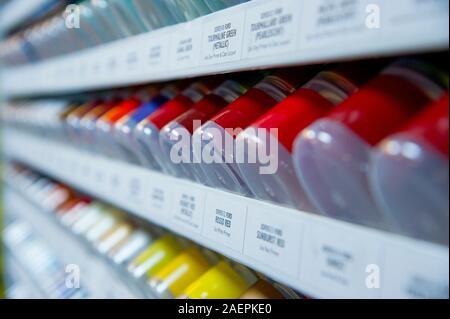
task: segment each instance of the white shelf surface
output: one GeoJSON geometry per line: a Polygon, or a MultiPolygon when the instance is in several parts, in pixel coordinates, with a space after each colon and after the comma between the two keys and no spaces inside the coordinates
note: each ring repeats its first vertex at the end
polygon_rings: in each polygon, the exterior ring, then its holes
{"type": "Polygon", "coordinates": [[[339,61],[349,59],[448,49],[449,39],[449,4],[447,0],[422,1],[410,0],[360,0],[354,1],[322,0],[255,0],[196,19],[190,22],[172,26],[38,63],[3,70],[0,86],[8,96],[63,93],[85,90],[89,90],[235,71],[319,62],[339,61]]]}
{"type": "Polygon", "coordinates": [[[118,206],[152,223],[164,227],[240,262],[277,280],[314,297],[325,298],[401,298],[424,297],[448,298],[449,275],[448,271],[449,261],[448,247],[441,246],[338,221],[308,213],[290,209],[221,191],[99,156],[62,144],[14,130],[3,131],[4,153],[80,190],[118,206]],[[225,220],[219,219],[225,214],[225,220]],[[369,288],[373,284],[378,288],[369,288]]]}

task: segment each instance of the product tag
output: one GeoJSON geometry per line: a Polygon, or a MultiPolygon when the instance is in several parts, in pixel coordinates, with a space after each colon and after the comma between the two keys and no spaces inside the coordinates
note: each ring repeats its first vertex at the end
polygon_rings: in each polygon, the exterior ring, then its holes
{"type": "Polygon", "coordinates": [[[303,230],[301,224],[296,220],[290,216],[284,215],[278,211],[272,213],[263,209],[258,209],[256,205],[248,208],[248,212],[244,248],[244,254],[260,262],[265,265],[278,270],[294,278],[298,277],[300,254],[300,244],[301,234],[303,230]]]}
{"type": "Polygon", "coordinates": [[[340,45],[338,49],[342,49],[342,45],[346,43],[358,45],[358,40],[362,40],[366,43],[371,40],[370,36],[378,34],[379,24],[381,20],[381,16],[375,16],[376,12],[372,14],[373,8],[370,6],[378,1],[362,0],[353,0],[349,1],[335,0],[319,0],[317,1],[306,1],[303,7],[301,17],[301,34],[300,45],[302,49],[316,49],[320,47],[327,48],[332,50],[334,45],[340,45]]]}
{"type": "Polygon", "coordinates": [[[224,201],[222,196],[214,194],[208,194],[205,211],[203,231],[203,235],[209,239],[241,253],[242,254],[245,235],[246,213],[246,206],[243,202],[229,200],[224,201]]]}
{"type": "Polygon", "coordinates": [[[197,67],[199,61],[198,56],[200,49],[200,40],[199,34],[201,34],[201,24],[196,21],[192,21],[190,22],[178,25],[177,32],[172,34],[170,52],[169,68],[172,70],[177,70],[197,67]]]}
{"type": "Polygon", "coordinates": [[[174,205],[172,211],[172,218],[175,223],[185,228],[189,228],[192,232],[201,233],[204,209],[205,195],[203,191],[199,190],[193,188],[189,189],[186,187],[180,186],[175,189],[174,200],[174,205]]]}
{"type": "Polygon", "coordinates": [[[221,16],[215,15],[210,19],[206,20],[203,26],[202,49],[201,54],[202,64],[207,65],[227,62],[239,60],[241,58],[242,42],[244,30],[245,11],[241,10],[234,10],[234,11],[225,16],[221,16]]]}
{"type": "Polygon", "coordinates": [[[298,41],[301,1],[295,0],[289,0],[287,1],[271,1],[261,5],[253,7],[247,13],[245,29],[246,34],[244,42],[244,57],[249,58],[273,55],[295,51],[298,41]]]}
{"type": "Polygon", "coordinates": [[[363,298],[374,298],[379,296],[380,292],[380,285],[381,277],[373,278],[370,276],[377,276],[384,266],[380,254],[380,247],[377,241],[368,236],[361,236],[354,230],[334,225],[329,227],[318,223],[315,223],[306,229],[302,248],[301,277],[304,281],[315,285],[318,287],[326,287],[327,291],[332,295],[350,298],[354,297],[363,298]],[[379,273],[372,273],[377,270],[379,273]]]}
{"type": "Polygon", "coordinates": [[[385,246],[385,272],[382,277],[382,298],[390,298],[411,299],[409,298],[445,299],[449,298],[449,270],[448,248],[441,247],[431,244],[416,244],[405,246],[392,243],[385,246]]]}

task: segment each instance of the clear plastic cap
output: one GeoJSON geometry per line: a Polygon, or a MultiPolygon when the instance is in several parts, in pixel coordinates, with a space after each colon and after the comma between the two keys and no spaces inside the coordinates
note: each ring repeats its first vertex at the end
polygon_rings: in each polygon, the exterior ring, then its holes
{"type": "Polygon", "coordinates": [[[311,211],[312,207],[297,179],[295,173],[292,163],[292,157],[290,152],[267,130],[258,130],[253,127],[249,127],[236,138],[236,158],[241,175],[248,186],[256,197],[260,199],[283,204],[292,207],[307,211],[311,211]]]}
{"type": "Polygon", "coordinates": [[[174,121],[167,125],[161,130],[159,138],[162,153],[165,154],[166,158],[165,165],[170,173],[171,174],[177,177],[188,179],[193,181],[197,180],[192,168],[188,167],[194,162],[193,158],[192,143],[192,137],[189,131],[185,127],[174,121]]]}
{"type": "Polygon", "coordinates": [[[135,154],[138,158],[142,165],[153,170],[161,171],[163,169],[157,160],[154,152],[159,150],[159,130],[151,123],[146,121],[138,124],[135,129],[133,135],[135,142],[135,154]]]}
{"type": "MultiPolygon", "coordinates": [[[[236,138],[236,157],[241,173],[246,183],[254,194],[260,199],[282,204],[302,210],[309,211],[314,210],[308,198],[298,180],[293,166],[291,152],[278,140],[278,136],[274,136],[271,131],[265,128],[249,127],[236,138]]],[[[311,90],[319,94],[328,102],[326,105],[335,105],[340,103],[357,90],[357,87],[344,77],[333,71],[323,71],[302,87],[306,89],[311,90]]],[[[265,124],[274,117],[297,117],[303,115],[298,113],[302,106],[291,104],[289,100],[285,100],[284,104],[279,104],[279,108],[275,107],[273,113],[269,111],[265,119],[265,124]]],[[[274,127],[274,129],[287,131],[293,128],[283,127],[274,127]]],[[[325,109],[322,102],[316,108],[321,111],[325,109]]],[[[297,95],[294,103],[298,103],[297,99],[302,99],[302,95],[297,95]]],[[[309,108],[303,112],[310,112],[309,108]]]]}
{"type": "Polygon", "coordinates": [[[338,122],[325,119],[316,122],[303,131],[294,144],[293,161],[297,175],[306,193],[320,213],[337,219],[379,228],[386,228],[386,222],[378,210],[372,198],[367,179],[367,175],[371,149],[370,145],[355,134],[348,128],[338,122]]]}
{"type": "Polygon", "coordinates": [[[207,178],[211,186],[244,195],[251,195],[251,192],[245,183],[240,171],[235,161],[235,141],[233,136],[223,128],[212,121],[208,121],[205,125],[195,131],[193,135],[193,140],[192,144],[196,161],[200,162],[199,166],[203,171],[207,178]]]}
{"type": "Polygon", "coordinates": [[[411,139],[405,134],[401,134],[384,141],[373,155],[370,170],[370,179],[373,192],[377,202],[396,232],[419,239],[448,245],[449,239],[449,203],[448,199],[449,189],[449,168],[448,159],[425,144],[411,139]]]}

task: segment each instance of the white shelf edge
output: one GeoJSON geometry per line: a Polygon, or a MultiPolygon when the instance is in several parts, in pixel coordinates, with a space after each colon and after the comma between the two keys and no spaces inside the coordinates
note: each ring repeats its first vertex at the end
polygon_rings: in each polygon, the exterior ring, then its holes
{"type": "MultiPolygon", "coordinates": [[[[0,80],[0,86],[9,97],[24,95],[66,93],[138,84],[219,73],[298,64],[337,61],[359,58],[431,51],[448,49],[449,40],[448,25],[449,21],[448,6],[444,0],[418,3],[413,0],[406,0],[385,2],[380,0],[362,0],[355,2],[354,7],[347,8],[354,16],[349,21],[323,26],[318,24],[324,16],[319,15],[318,10],[324,1],[290,0],[255,0],[181,24],[165,28],[38,63],[3,70],[0,80]],[[268,12],[275,18],[285,17],[284,22],[266,30],[282,30],[279,35],[266,39],[251,30],[251,25],[261,21],[261,15],[268,12]],[[208,42],[208,35],[214,34],[215,27],[229,24],[231,30],[236,30],[235,35],[230,36],[227,49],[213,49],[213,43],[208,42]],[[366,10],[368,4],[378,4],[380,8],[380,28],[368,28],[365,24],[369,14],[366,10]],[[179,49],[188,49],[180,54],[179,49]]],[[[340,14],[343,8],[329,14],[340,14]]]]}
{"type": "Polygon", "coordinates": [[[410,298],[412,292],[425,296],[448,298],[448,272],[449,256],[447,247],[408,238],[303,212],[208,188],[198,184],[170,177],[135,166],[101,157],[60,143],[13,130],[5,130],[3,134],[4,154],[39,170],[78,189],[124,209],[154,224],[164,227],[211,249],[238,261],[277,280],[314,297],[327,298],[410,298]],[[263,224],[279,230],[275,236],[284,241],[284,248],[257,238],[257,233],[263,224]],[[368,289],[366,284],[371,265],[375,265],[381,274],[381,287],[376,289],[368,289]],[[215,223],[217,209],[231,213],[231,228],[227,229],[215,223]],[[180,201],[197,206],[188,212],[192,217],[185,217],[179,205],[180,201]],[[330,266],[329,261],[337,261],[343,267],[339,270],[330,266]],[[224,230],[230,233],[228,237],[223,234],[224,230]],[[419,281],[427,284],[421,287],[419,281]]]}

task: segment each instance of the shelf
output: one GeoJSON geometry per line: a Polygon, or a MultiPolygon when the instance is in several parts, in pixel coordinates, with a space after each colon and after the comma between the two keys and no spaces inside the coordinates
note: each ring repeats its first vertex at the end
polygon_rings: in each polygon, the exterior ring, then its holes
{"type": "Polygon", "coordinates": [[[11,97],[15,96],[63,93],[97,89],[227,72],[296,64],[337,61],[362,57],[371,57],[447,49],[449,41],[448,26],[449,21],[448,2],[444,0],[430,1],[400,0],[396,1],[366,0],[353,1],[261,0],[249,2],[196,19],[190,22],[176,25],[38,63],[3,70],[0,86],[5,94],[11,97]]]}
{"type": "Polygon", "coordinates": [[[170,177],[135,166],[95,155],[63,144],[11,129],[3,132],[4,153],[12,158],[18,160],[76,188],[124,209],[133,214],[153,223],[171,230],[200,244],[238,261],[277,280],[314,297],[327,298],[392,298],[430,297],[448,298],[449,266],[448,248],[392,234],[274,205],[170,177]],[[370,289],[366,288],[366,281],[376,275],[379,269],[381,276],[380,289],[370,289]]]}
{"type": "Polygon", "coordinates": [[[5,278],[12,278],[13,282],[13,286],[7,287],[5,292],[8,299],[43,299],[48,297],[42,290],[32,272],[29,268],[22,264],[20,257],[14,253],[13,249],[10,248],[8,244],[4,244],[4,253],[2,257],[4,261],[4,274],[5,278]]]}
{"type": "MultiPolygon", "coordinates": [[[[20,221],[31,226],[34,233],[46,243],[49,243],[49,247],[59,260],[67,265],[75,264],[82,269],[81,278],[83,289],[89,292],[89,298],[95,298],[126,299],[143,298],[144,296],[139,290],[122,277],[114,266],[108,263],[104,257],[100,256],[90,247],[71,234],[59,224],[54,216],[40,209],[22,194],[9,187],[6,187],[3,194],[6,215],[19,217],[20,221]]],[[[46,283],[38,278],[37,283],[40,285],[46,283]]],[[[14,251],[12,246],[9,250],[14,251]]]]}

